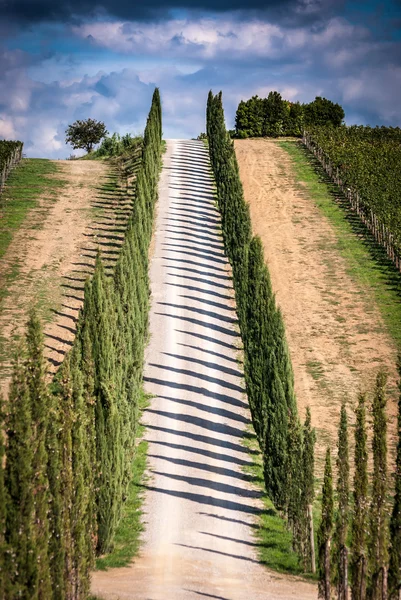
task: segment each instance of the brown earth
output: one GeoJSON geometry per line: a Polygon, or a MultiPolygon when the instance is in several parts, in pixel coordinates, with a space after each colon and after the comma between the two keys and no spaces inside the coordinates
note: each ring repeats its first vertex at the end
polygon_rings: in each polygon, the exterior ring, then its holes
{"type": "Polygon", "coordinates": [[[131,200],[122,189],[113,189],[113,182],[117,176],[115,170],[107,163],[100,161],[56,161],[59,169],[55,176],[66,181],[65,185],[59,189],[56,200],[45,195],[39,199],[36,207],[29,212],[22,225],[16,233],[4,257],[0,262],[0,285],[6,288],[7,294],[0,305],[0,327],[2,342],[2,363],[0,369],[0,390],[7,391],[10,373],[10,358],[16,341],[24,330],[30,308],[35,306],[45,321],[45,354],[49,361],[49,373],[53,373],[61,362],[66,351],[71,347],[74,338],[77,317],[82,303],[84,283],[89,274],[93,271],[97,249],[101,250],[106,265],[113,263],[124,235],[124,228],[129,212],[131,200]],[[7,276],[18,264],[18,276],[7,286],[7,276]]]}
{"type": "Polygon", "coordinates": [[[236,140],[235,148],[246,199],[250,206],[253,231],[261,237],[278,304],[283,314],[294,371],[296,393],[302,417],[308,404],[311,408],[313,423],[317,431],[317,452],[320,473],[324,448],[329,444],[335,449],[340,407],[343,401],[353,407],[359,391],[372,390],[378,367],[385,367],[389,373],[390,400],[389,405],[390,437],[394,437],[396,408],[395,381],[396,349],[386,330],[370,289],[361,287],[348,273],[346,262],[338,250],[335,231],[308,193],[296,182],[292,161],[286,152],[273,139],[236,140]]]}

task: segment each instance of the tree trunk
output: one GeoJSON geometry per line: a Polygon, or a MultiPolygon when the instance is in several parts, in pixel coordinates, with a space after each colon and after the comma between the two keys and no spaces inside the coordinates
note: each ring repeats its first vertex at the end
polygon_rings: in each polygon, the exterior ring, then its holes
{"type": "Polygon", "coordinates": [[[315,547],[314,538],[313,513],[312,510],[312,505],[310,504],[307,509],[308,513],[309,534],[310,538],[309,540],[310,546],[310,565],[311,571],[314,575],[316,572],[315,547]]]}
{"type": "Polygon", "coordinates": [[[338,600],[348,600],[348,551],[346,546],[342,546],[340,550],[340,565],[339,572],[338,595],[338,600]]]}
{"type": "Polygon", "coordinates": [[[324,575],[325,579],[324,584],[324,600],[330,600],[331,596],[331,565],[330,558],[331,560],[330,545],[330,540],[327,540],[325,545],[324,560],[324,575]]]}

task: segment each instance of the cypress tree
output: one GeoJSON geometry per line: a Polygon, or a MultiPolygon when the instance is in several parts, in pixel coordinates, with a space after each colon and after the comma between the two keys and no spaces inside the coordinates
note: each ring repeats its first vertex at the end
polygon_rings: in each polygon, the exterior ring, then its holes
{"type": "Polygon", "coordinates": [[[286,468],[287,470],[288,502],[286,509],[288,522],[292,530],[293,544],[293,550],[297,553],[302,561],[302,479],[301,475],[304,468],[302,462],[303,447],[302,440],[302,429],[297,416],[291,413],[289,420],[287,445],[288,443],[287,462],[286,468]]]}
{"type": "Polygon", "coordinates": [[[49,415],[49,420],[46,437],[46,444],[48,459],[47,473],[49,484],[50,509],[49,514],[49,547],[48,551],[53,600],[65,600],[65,593],[64,576],[65,550],[63,524],[63,499],[64,491],[63,486],[62,451],[61,442],[59,436],[63,430],[64,424],[61,418],[63,411],[63,403],[60,402],[61,396],[54,391],[50,394],[49,415]]]}
{"type": "Polygon", "coordinates": [[[320,526],[318,532],[318,571],[319,575],[318,590],[318,597],[326,600],[330,600],[331,594],[331,560],[330,551],[333,523],[333,513],[334,509],[333,488],[330,450],[328,447],[326,454],[323,489],[322,492],[322,514],[320,526]]]}
{"type": "Polygon", "coordinates": [[[48,390],[45,380],[46,368],[43,353],[44,342],[41,325],[35,312],[32,312],[28,322],[26,335],[27,347],[26,372],[30,398],[32,421],[33,451],[33,471],[34,515],[35,528],[34,535],[36,557],[38,568],[38,599],[47,600],[50,596],[51,587],[48,555],[49,537],[49,524],[48,520],[49,506],[49,486],[47,473],[48,461],[46,441],[49,412],[48,390]]]}
{"type": "Polygon", "coordinates": [[[386,389],[387,375],[381,371],[377,376],[372,409],[373,417],[373,469],[372,498],[370,512],[370,534],[369,543],[370,575],[370,593],[372,600],[387,600],[387,562],[388,558],[387,537],[386,506],[387,480],[387,445],[386,434],[387,430],[386,413],[386,389]]]}
{"type": "Polygon", "coordinates": [[[314,450],[316,438],[315,431],[312,427],[311,422],[311,415],[310,408],[307,406],[305,421],[303,431],[303,442],[301,480],[302,485],[301,498],[301,521],[302,543],[302,558],[305,571],[315,573],[316,569],[314,537],[313,512],[314,492],[314,450]]]}
{"type": "Polygon", "coordinates": [[[7,581],[6,579],[8,576],[6,568],[6,544],[5,539],[6,517],[6,493],[4,477],[4,464],[5,454],[4,441],[5,437],[4,426],[3,398],[0,394],[0,598],[6,598],[7,589],[7,581]]]}
{"type": "Polygon", "coordinates": [[[401,600],[401,362],[399,358],[398,367],[398,372],[400,377],[399,384],[398,383],[400,392],[398,404],[398,439],[395,470],[395,492],[394,501],[390,524],[390,549],[389,572],[389,587],[390,597],[395,600],[401,600]]]}
{"type": "Polygon", "coordinates": [[[354,463],[355,467],[354,478],[353,504],[352,537],[350,553],[351,580],[352,594],[353,600],[366,600],[367,552],[367,538],[366,534],[368,513],[368,474],[367,465],[368,461],[366,423],[365,395],[360,393],[356,413],[355,442],[355,456],[354,463]]]}
{"type": "Polygon", "coordinates": [[[341,408],[341,412],[338,439],[337,474],[338,472],[337,485],[338,509],[336,521],[335,542],[335,557],[337,564],[337,582],[338,600],[348,600],[348,556],[347,539],[349,516],[349,462],[347,413],[344,403],[341,408]]]}
{"type": "Polygon", "coordinates": [[[14,363],[12,380],[9,395],[9,406],[6,424],[6,433],[7,437],[5,477],[6,491],[8,502],[6,520],[5,537],[8,549],[7,556],[7,572],[9,576],[9,594],[10,600],[23,597],[38,600],[38,568],[35,549],[34,526],[35,511],[33,489],[33,438],[31,405],[26,373],[21,354],[16,359],[14,363]]]}

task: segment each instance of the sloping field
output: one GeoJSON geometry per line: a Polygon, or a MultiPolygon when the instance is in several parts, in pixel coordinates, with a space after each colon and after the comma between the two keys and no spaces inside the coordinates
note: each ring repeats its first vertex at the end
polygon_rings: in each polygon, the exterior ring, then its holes
{"type": "Polygon", "coordinates": [[[220,227],[220,217],[215,205],[207,151],[202,142],[171,140],[167,144],[159,190],[159,202],[151,273],[152,301],[150,317],[151,338],[146,354],[145,389],[153,395],[149,408],[144,414],[149,452],[148,478],[145,483],[145,528],[140,555],[131,566],[93,574],[93,594],[107,599],[158,600],[193,600],[203,597],[225,600],[316,598],[316,589],[313,584],[269,572],[258,561],[258,543],[253,535],[258,515],[262,509],[259,490],[242,471],[253,459],[242,443],[250,418],[244,387],[243,374],[237,356],[240,340],[236,327],[236,317],[230,269],[224,251],[220,227]]]}
{"type": "MultiPolygon", "coordinates": [[[[75,324],[82,301],[85,280],[92,271],[98,249],[102,252],[106,264],[113,264],[124,235],[124,227],[127,220],[132,199],[119,186],[117,172],[107,163],[100,161],[56,161],[57,175],[47,176],[60,178],[64,184],[54,193],[49,195],[45,182],[42,194],[15,233],[4,256],[0,261],[0,284],[1,288],[0,317],[0,356],[1,360],[0,386],[4,391],[8,384],[10,372],[10,361],[15,344],[24,328],[30,308],[36,307],[45,322],[45,349],[50,372],[54,372],[72,343],[75,333],[75,324]]],[[[18,186],[18,171],[9,184],[18,186]]]]}
{"type": "Polygon", "coordinates": [[[329,221],[322,213],[305,185],[297,183],[291,158],[273,139],[236,140],[235,147],[246,199],[250,205],[253,231],[261,237],[278,303],[283,313],[294,371],[298,403],[302,416],[307,405],[311,407],[313,423],[317,431],[317,445],[318,467],[320,472],[324,448],[329,444],[335,448],[340,407],[343,400],[352,408],[359,391],[372,390],[377,370],[381,367],[388,369],[391,398],[389,403],[390,435],[394,435],[396,407],[395,381],[396,347],[386,328],[371,289],[351,276],[346,259],[341,254],[335,230],[329,221]]]}

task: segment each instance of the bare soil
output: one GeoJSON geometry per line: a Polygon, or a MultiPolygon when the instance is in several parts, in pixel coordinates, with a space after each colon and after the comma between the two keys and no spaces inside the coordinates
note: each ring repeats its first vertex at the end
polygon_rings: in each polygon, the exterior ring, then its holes
{"type": "Polygon", "coordinates": [[[396,407],[396,348],[385,328],[379,311],[369,290],[363,288],[348,274],[346,262],[339,252],[335,230],[304,188],[296,183],[291,159],[274,140],[253,139],[235,141],[235,148],[246,199],[250,206],[253,231],[261,237],[278,304],[283,314],[295,377],[295,386],[299,409],[303,417],[307,405],[311,407],[313,423],[317,431],[317,451],[319,469],[321,473],[322,458],[326,445],[335,448],[341,402],[354,406],[359,391],[372,390],[378,367],[385,367],[389,374],[390,399],[388,408],[390,423],[390,438],[394,439],[396,407]]]}
{"type": "Polygon", "coordinates": [[[57,161],[60,170],[55,176],[67,181],[66,185],[59,190],[56,200],[43,195],[36,208],[32,209],[15,235],[4,257],[0,262],[0,284],[5,285],[7,274],[18,263],[18,275],[7,288],[7,294],[0,305],[0,325],[3,361],[0,370],[0,390],[6,391],[9,383],[10,373],[10,361],[15,343],[23,333],[30,309],[35,306],[45,321],[45,354],[49,361],[49,375],[55,372],[74,339],[77,317],[82,305],[84,282],[93,271],[96,254],[99,248],[107,265],[113,264],[124,235],[124,226],[129,214],[130,200],[124,193],[113,190],[110,183],[115,174],[109,164],[101,161],[57,161]]]}

